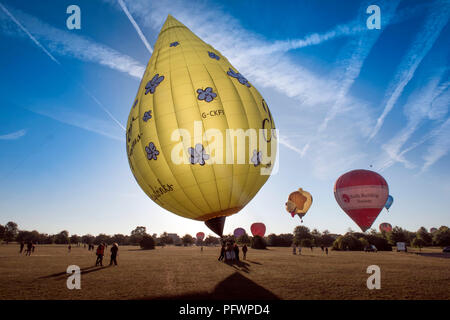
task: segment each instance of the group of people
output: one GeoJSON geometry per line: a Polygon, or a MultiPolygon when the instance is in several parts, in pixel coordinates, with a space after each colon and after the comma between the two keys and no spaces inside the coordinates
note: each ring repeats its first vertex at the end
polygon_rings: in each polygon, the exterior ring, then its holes
{"type": "MultiPolygon", "coordinates": [[[[97,257],[95,266],[103,266],[103,258],[105,254],[105,252],[107,248],[107,244],[106,243],[102,243],[98,245],[96,252],[97,257]]],[[[108,265],[113,265],[111,264],[117,265],[117,257],[119,248],[117,243],[114,243],[110,250],[111,255],[110,256],[110,264],[108,265]]]]}
{"type": "MultiPolygon", "coordinates": [[[[240,251],[238,246],[235,242],[234,244],[231,242],[227,242],[226,244],[222,244],[220,255],[218,259],[218,261],[230,262],[239,261],[239,251],[240,251]]],[[[244,261],[246,258],[246,254],[248,250],[247,246],[244,244],[242,248],[243,257],[244,261]]]]}
{"type": "MultiPolygon", "coordinates": [[[[26,247],[25,254],[26,256],[30,256],[33,251],[34,253],[36,245],[31,241],[29,241],[26,243],[26,247]]],[[[21,241],[20,245],[20,249],[19,253],[22,253],[25,247],[25,242],[23,241],[21,241]]]]}

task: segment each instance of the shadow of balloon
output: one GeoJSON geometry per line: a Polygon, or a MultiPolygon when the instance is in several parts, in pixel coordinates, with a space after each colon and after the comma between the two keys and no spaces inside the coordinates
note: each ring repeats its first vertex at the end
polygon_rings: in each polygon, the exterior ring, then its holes
{"type": "Polygon", "coordinates": [[[141,299],[168,300],[279,300],[280,298],[268,290],[237,272],[236,272],[231,275],[219,283],[211,293],[205,291],[172,296],[150,297],[139,298],[141,299]]]}

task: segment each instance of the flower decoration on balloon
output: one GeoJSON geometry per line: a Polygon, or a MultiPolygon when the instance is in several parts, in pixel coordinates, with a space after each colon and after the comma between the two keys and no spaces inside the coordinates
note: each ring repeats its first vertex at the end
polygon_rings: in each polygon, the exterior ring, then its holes
{"type": "Polygon", "coordinates": [[[253,153],[253,157],[252,155],[251,161],[254,165],[255,167],[261,164],[262,160],[262,152],[260,151],[254,150],[253,153]]]}
{"type": "Polygon", "coordinates": [[[146,84],[145,88],[146,90],[145,94],[148,94],[149,92],[153,94],[154,93],[157,86],[164,80],[164,76],[159,76],[159,74],[157,74],[146,84]]]}
{"type": "Polygon", "coordinates": [[[240,83],[247,86],[247,87],[251,87],[251,86],[246,78],[241,74],[236,72],[231,68],[228,69],[230,70],[226,73],[230,76],[237,79],[239,82],[240,83]]]}
{"type": "Polygon", "coordinates": [[[202,144],[197,144],[194,148],[190,147],[188,150],[190,156],[190,160],[191,164],[195,164],[197,163],[201,165],[201,166],[205,165],[205,160],[208,160],[210,157],[206,152],[202,144]]]}
{"type": "Polygon", "coordinates": [[[208,51],[209,57],[213,59],[220,60],[220,57],[218,55],[213,52],[208,51]]]}
{"type": "Polygon", "coordinates": [[[198,89],[197,91],[199,100],[204,100],[207,102],[211,102],[216,96],[217,98],[217,94],[212,91],[213,90],[211,87],[207,87],[205,90],[201,89],[198,89]]]}
{"type": "Polygon", "coordinates": [[[150,110],[146,112],[145,112],[143,117],[143,121],[146,122],[152,118],[151,110],[150,110]]]}
{"type": "Polygon", "coordinates": [[[145,147],[145,152],[146,150],[148,160],[157,160],[157,156],[159,155],[159,151],[156,148],[156,147],[153,142],[150,142],[148,146],[145,147]]]}

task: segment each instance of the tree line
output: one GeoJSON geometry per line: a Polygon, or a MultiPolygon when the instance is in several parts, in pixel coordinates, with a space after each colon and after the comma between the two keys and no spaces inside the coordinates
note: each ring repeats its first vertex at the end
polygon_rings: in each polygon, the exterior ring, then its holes
{"type": "Polygon", "coordinates": [[[343,235],[337,234],[332,234],[327,230],[321,232],[316,229],[311,230],[305,226],[297,226],[292,233],[281,234],[277,235],[273,233],[263,238],[257,236],[253,237],[245,234],[236,239],[233,235],[225,235],[222,239],[209,235],[202,242],[187,233],[183,237],[165,232],[159,235],[155,234],[149,235],[145,226],[137,226],[129,235],[119,234],[109,235],[102,233],[95,236],[89,234],[83,235],[71,234],[66,230],[51,235],[35,231],[19,230],[17,223],[10,221],[4,225],[0,225],[0,240],[7,242],[31,242],[41,244],[90,244],[97,245],[101,243],[111,244],[116,243],[120,245],[140,245],[144,248],[152,249],[156,246],[175,245],[183,246],[198,245],[204,245],[208,246],[221,244],[221,242],[231,241],[260,248],[267,246],[282,247],[288,247],[294,245],[305,247],[331,247],[335,250],[362,250],[369,245],[375,245],[378,250],[392,250],[392,246],[395,246],[397,242],[404,242],[408,245],[420,248],[430,246],[450,246],[450,229],[446,226],[442,226],[436,231],[432,233],[428,232],[426,228],[422,227],[414,233],[396,226],[391,232],[377,232],[374,228],[365,233],[349,231],[343,235]]]}

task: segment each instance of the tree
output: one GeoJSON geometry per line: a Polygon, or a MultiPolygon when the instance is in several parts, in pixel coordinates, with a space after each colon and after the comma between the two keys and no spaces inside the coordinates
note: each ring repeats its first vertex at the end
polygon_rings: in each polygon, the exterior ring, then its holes
{"type": "Polygon", "coordinates": [[[306,239],[312,239],[312,236],[310,232],[309,228],[308,228],[304,226],[297,226],[294,230],[294,241],[297,245],[301,243],[301,240],[306,239]]]}
{"type": "Polygon", "coordinates": [[[392,247],[389,243],[387,239],[382,236],[381,234],[374,233],[370,233],[364,236],[364,238],[370,243],[368,244],[374,245],[377,249],[379,251],[392,251],[392,247]]]}
{"type": "Polygon", "coordinates": [[[95,237],[89,234],[85,235],[84,234],[81,238],[82,243],[89,244],[93,244],[95,240],[95,237]]]}
{"type": "Polygon", "coordinates": [[[75,234],[71,236],[70,239],[70,243],[73,244],[77,244],[81,242],[81,237],[75,234]]]}
{"type": "Polygon", "coordinates": [[[365,238],[362,237],[358,239],[364,248],[369,246],[370,245],[369,241],[365,238]]]}
{"type": "Polygon", "coordinates": [[[312,230],[311,235],[313,240],[313,244],[316,246],[320,246],[322,243],[322,236],[319,230],[315,229],[312,230]]]}
{"type": "Polygon", "coordinates": [[[129,237],[125,235],[121,234],[116,234],[111,237],[111,241],[114,243],[117,243],[119,245],[127,245],[128,243],[129,237]]]}
{"type": "Polygon", "coordinates": [[[147,235],[146,231],[146,227],[142,226],[138,226],[133,230],[131,231],[130,242],[132,244],[139,244],[142,239],[144,235],[147,235]]]}
{"type": "Polygon", "coordinates": [[[245,233],[244,234],[240,236],[236,239],[237,243],[238,243],[242,245],[247,244],[245,245],[249,245],[251,242],[251,240],[249,236],[245,233]]]}
{"type": "Polygon", "coordinates": [[[205,240],[205,244],[208,246],[209,245],[216,245],[220,244],[220,239],[216,237],[214,237],[210,235],[208,235],[205,240]]]}
{"type": "Polygon", "coordinates": [[[251,239],[251,248],[256,249],[266,249],[266,244],[265,239],[257,235],[251,239]]]}
{"type": "Polygon", "coordinates": [[[0,223],[0,240],[4,239],[5,235],[5,232],[6,228],[2,225],[0,223]]]}
{"type": "Polygon", "coordinates": [[[354,251],[363,250],[363,244],[351,233],[349,232],[344,235],[337,238],[333,244],[333,249],[336,250],[349,250],[354,251]]]}
{"type": "Polygon", "coordinates": [[[155,242],[152,236],[151,236],[147,234],[143,235],[141,240],[139,244],[142,249],[147,250],[151,250],[155,248],[155,242]]]}
{"type": "Polygon", "coordinates": [[[391,244],[392,245],[396,245],[397,242],[404,242],[408,244],[409,244],[409,237],[407,233],[401,228],[397,226],[393,228],[392,232],[391,232],[387,235],[388,239],[391,244]]]}
{"type": "Polygon", "coordinates": [[[430,233],[428,232],[426,228],[422,227],[416,232],[416,237],[413,239],[419,239],[423,240],[419,243],[423,244],[420,246],[431,246],[432,244],[432,237],[430,233]]]}
{"type": "Polygon", "coordinates": [[[288,247],[291,246],[293,239],[293,235],[291,234],[282,234],[278,235],[274,234],[270,234],[267,238],[267,242],[268,246],[284,247],[288,247]]]}
{"type": "Polygon", "coordinates": [[[55,243],[58,244],[68,244],[69,242],[69,232],[67,230],[63,230],[55,236],[55,243]]]}
{"type": "Polygon", "coordinates": [[[111,237],[108,235],[101,233],[95,237],[94,244],[98,245],[102,243],[108,244],[112,244],[111,237]]]}
{"type": "Polygon", "coordinates": [[[313,240],[305,238],[304,240],[303,238],[300,242],[301,247],[311,247],[313,243],[313,240]]]}
{"type": "Polygon", "coordinates": [[[329,231],[328,230],[324,230],[321,236],[321,240],[320,241],[322,246],[328,247],[332,245],[335,240],[336,239],[332,236],[331,236],[329,231]]]}
{"type": "Polygon", "coordinates": [[[9,242],[14,241],[18,233],[18,227],[17,223],[10,221],[5,226],[4,236],[4,240],[8,243],[9,242]]]}
{"type": "Polygon", "coordinates": [[[450,230],[449,228],[445,226],[442,226],[434,233],[433,238],[433,242],[438,246],[444,247],[446,246],[450,246],[450,230]]]}
{"type": "Polygon", "coordinates": [[[191,235],[187,234],[183,236],[182,239],[181,239],[184,246],[191,245],[194,243],[194,239],[191,235]]]}
{"type": "Polygon", "coordinates": [[[422,250],[420,249],[426,245],[426,243],[422,238],[418,237],[416,237],[416,239],[415,237],[411,243],[411,245],[415,247],[419,247],[420,250],[422,250]]]}
{"type": "Polygon", "coordinates": [[[173,239],[166,233],[168,232],[164,232],[164,233],[160,235],[160,243],[164,245],[173,244],[173,239]]]}

